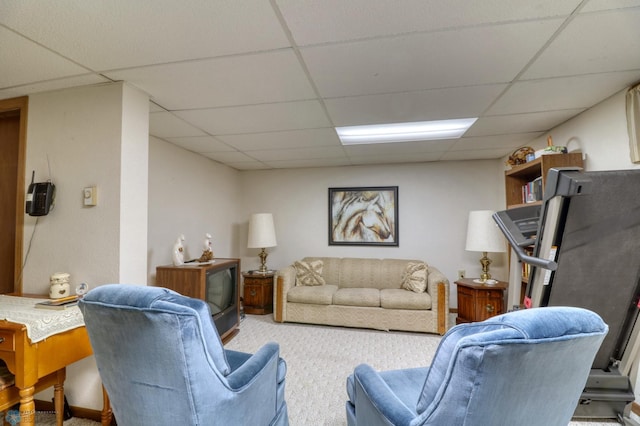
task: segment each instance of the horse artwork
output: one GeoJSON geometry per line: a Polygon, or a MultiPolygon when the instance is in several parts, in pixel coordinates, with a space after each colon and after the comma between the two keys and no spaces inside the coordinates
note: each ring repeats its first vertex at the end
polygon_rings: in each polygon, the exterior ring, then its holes
{"type": "Polygon", "coordinates": [[[377,245],[398,246],[398,186],[394,187],[367,187],[345,188],[329,188],[329,245],[377,245]]]}

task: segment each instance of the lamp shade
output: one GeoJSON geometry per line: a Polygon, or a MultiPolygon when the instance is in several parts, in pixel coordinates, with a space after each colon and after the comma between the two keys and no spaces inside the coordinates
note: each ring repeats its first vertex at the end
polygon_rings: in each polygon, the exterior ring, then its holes
{"type": "Polygon", "coordinates": [[[277,243],[272,213],[258,213],[252,215],[249,222],[248,240],[247,247],[250,248],[262,248],[275,247],[277,243]]]}
{"type": "Polygon", "coordinates": [[[495,213],[490,210],[481,210],[479,211],[472,211],[469,213],[467,233],[466,248],[467,251],[485,252],[505,252],[506,249],[504,236],[491,216],[495,213]]]}

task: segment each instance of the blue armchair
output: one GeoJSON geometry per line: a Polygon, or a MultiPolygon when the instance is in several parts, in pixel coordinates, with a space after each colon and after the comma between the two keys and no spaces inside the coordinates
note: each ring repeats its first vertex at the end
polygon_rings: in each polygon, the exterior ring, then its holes
{"type": "Polygon", "coordinates": [[[382,425],[512,426],[517,425],[538,426],[567,425],[571,419],[589,374],[593,360],[608,330],[607,326],[597,314],[581,308],[557,307],[547,307],[512,312],[481,322],[457,325],[443,336],[430,367],[378,372],[365,364],[359,365],[347,380],[348,401],[346,405],[348,426],[363,425],[369,426],[382,425]]]}
{"type": "Polygon", "coordinates": [[[286,364],[279,356],[279,346],[275,343],[267,343],[253,355],[224,349],[205,302],[183,296],[163,288],[115,284],[94,288],[79,303],[94,352],[101,379],[110,398],[114,414],[119,426],[162,425],[288,425],[287,407],[284,398],[286,364]]]}

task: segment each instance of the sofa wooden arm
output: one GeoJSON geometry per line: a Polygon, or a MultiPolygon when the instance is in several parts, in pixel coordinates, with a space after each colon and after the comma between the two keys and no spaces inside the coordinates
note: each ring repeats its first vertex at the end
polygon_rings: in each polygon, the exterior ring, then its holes
{"type": "Polygon", "coordinates": [[[441,335],[445,334],[449,327],[449,280],[437,268],[429,266],[428,283],[428,291],[432,298],[432,309],[435,309],[437,313],[437,321],[438,333],[441,335]]]}

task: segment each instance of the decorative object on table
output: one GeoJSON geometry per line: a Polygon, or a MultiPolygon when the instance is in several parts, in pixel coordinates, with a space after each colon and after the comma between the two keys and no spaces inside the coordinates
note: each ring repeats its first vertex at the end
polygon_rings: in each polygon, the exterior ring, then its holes
{"type": "Polygon", "coordinates": [[[85,294],[89,291],[89,287],[88,284],[84,283],[80,283],[76,288],[76,294],[78,297],[79,298],[83,298],[85,294]]]}
{"type": "Polygon", "coordinates": [[[184,244],[185,238],[182,233],[177,239],[173,247],[172,255],[173,265],[176,266],[180,266],[184,264],[184,244]]]}
{"type": "Polygon", "coordinates": [[[398,186],[390,187],[363,187],[341,188],[329,188],[329,245],[361,245],[384,246],[398,246],[398,186]]]}
{"type": "Polygon", "coordinates": [[[48,300],[36,303],[35,306],[37,308],[44,309],[63,310],[73,306],[76,306],[78,301],[78,296],[74,295],[75,296],[70,296],[53,300],[48,300]]]}
{"type": "Polygon", "coordinates": [[[517,165],[523,164],[527,162],[527,155],[536,153],[534,149],[530,147],[521,147],[513,152],[508,158],[507,164],[512,166],[517,165]]]}
{"type": "Polygon", "coordinates": [[[263,273],[273,272],[268,270],[266,263],[267,254],[265,249],[271,247],[276,247],[277,245],[273,216],[271,213],[259,213],[251,215],[248,232],[248,239],[247,248],[260,248],[261,250],[259,256],[261,263],[261,265],[258,272],[263,273]]]}
{"type": "Polygon", "coordinates": [[[492,217],[494,211],[488,210],[480,210],[469,212],[468,223],[466,245],[465,249],[468,251],[482,252],[483,256],[480,260],[482,267],[482,272],[479,282],[486,282],[491,279],[489,268],[491,261],[487,256],[488,252],[500,253],[506,251],[505,240],[503,235],[492,217]]]}
{"type": "Polygon", "coordinates": [[[208,262],[213,260],[214,258],[212,247],[211,238],[212,238],[211,234],[207,233],[206,232],[205,237],[203,244],[203,250],[202,254],[198,260],[198,262],[208,262]]]}
{"type": "Polygon", "coordinates": [[[64,298],[70,295],[70,287],[69,283],[70,275],[69,273],[62,273],[58,272],[60,273],[55,273],[50,276],[50,282],[49,297],[52,299],[57,299],[64,298]]]}
{"type": "Polygon", "coordinates": [[[626,95],[626,107],[627,123],[630,148],[630,158],[633,163],[640,163],[640,84],[637,84],[629,89],[626,95]]]}

